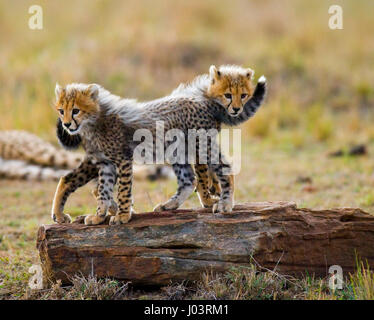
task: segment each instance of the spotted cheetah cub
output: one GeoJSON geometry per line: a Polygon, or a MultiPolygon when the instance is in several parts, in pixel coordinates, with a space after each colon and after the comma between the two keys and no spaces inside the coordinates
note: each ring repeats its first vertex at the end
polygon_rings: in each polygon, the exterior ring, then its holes
{"type": "MultiPolygon", "coordinates": [[[[110,219],[110,224],[120,224],[129,222],[132,214],[132,168],[134,151],[140,144],[134,135],[140,129],[147,129],[156,146],[156,128],[158,123],[162,121],[165,132],[176,128],[186,138],[191,129],[208,131],[212,129],[220,130],[222,124],[237,125],[253,116],[262,103],[266,90],[265,80],[262,76],[254,89],[251,83],[254,71],[234,66],[223,66],[219,68],[212,66],[209,74],[199,76],[189,84],[182,84],[168,96],[148,102],[139,102],[118,97],[96,84],[71,84],[63,88],[56,85],[56,108],[59,113],[58,136],[61,143],[70,147],[82,144],[86,152],[86,157],[77,169],[61,178],[56,191],[52,211],[53,219],[59,223],[70,222],[70,217],[62,211],[67,197],[79,187],[98,176],[98,187],[97,191],[98,206],[96,214],[87,216],[85,220],[86,225],[99,224],[103,222],[107,213],[114,207],[113,196],[113,189],[118,179],[117,211],[110,219]]],[[[170,145],[186,151],[185,162],[173,162],[172,167],[177,177],[178,188],[175,194],[165,203],[159,205],[153,210],[158,211],[178,209],[194,190],[196,186],[203,206],[213,206],[213,212],[231,212],[234,204],[233,193],[233,177],[230,173],[230,166],[224,159],[213,135],[205,145],[196,141],[195,161],[191,163],[188,153],[188,139],[166,140],[163,146],[165,152],[170,145]],[[209,172],[213,172],[220,189],[218,202],[211,201],[208,180],[209,172]],[[200,161],[200,154],[206,154],[204,161],[200,161]],[[195,181],[195,172],[201,185],[195,181]]],[[[156,150],[152,147],[154,158],[156,150]]],[[[172,162],[166,157],[166,161],[172,162]]]]}
{"type": "MultiPolygon", "coordinates": [[[[204,75],[196,78],[192,83],[187,85],[183,84],[173,93],[182,92],[191,93],[191,96],[204,96],[223,107],[216,110],[213,107],[210,111],[214,110],[214,118],[219,124],[223,123],[230,126],[238,125],[254,115],[257,109],[261,104],[265,94],[266,84],[266,78],[262,75],[258,81],[255,93],[252,81],[254,77],[254,71],[249,68],[244,68],[234,65],[223,65],[218,68],[212,65],[209,70],[209,76],[204,75]]],[[[202,206],[207,208],[214,207],[213,211],[221,212],[223,211],[230,212],[234,203],[233,196],[233,176],[230,177],[230,187],[231,191],[225,194],[230,194],[229,200],[226,205],[216,204],[220,197],[222,191],[220,182],[215,173],[208,165],[198,164],[195,167],[195,172],[198,180],[196,189],[202,206]]],[[[222,153],[219,157],[223,158],[222,153]]]]}

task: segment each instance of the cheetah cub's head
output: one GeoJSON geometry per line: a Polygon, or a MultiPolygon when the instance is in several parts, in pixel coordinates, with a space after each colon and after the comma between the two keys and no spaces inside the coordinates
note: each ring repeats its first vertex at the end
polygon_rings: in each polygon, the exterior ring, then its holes
{"type": "Polygon", "coordinates": [[[253,94],[254,88],[252,81],[255,72],[249,68],[246,69],[238,66],[231,66],[225,65],[221,66],[217,69],[213,64],[209,70],[210,84],[207,91],[209,97],[214,99],[224,106],[229,114],[234,117],[239,116],[243,110],[243,107],[253,94]]]}
{"type": "Polygon", "coordinates": [[[99,91],[99,86],[95,84],[86,85],[80,84],[71,84],[64,88],[57,84],[55,90],[56,98],[55,108],[58,112],[63,128],[71,135],[78,134],[85,122],[89,121],[98,113],[99,109],[98,100],[97,102],[99,91]]]}

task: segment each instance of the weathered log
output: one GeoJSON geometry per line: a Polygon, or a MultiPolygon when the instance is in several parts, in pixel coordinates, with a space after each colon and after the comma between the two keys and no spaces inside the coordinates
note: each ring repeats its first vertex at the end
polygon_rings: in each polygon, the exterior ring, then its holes
{"type": "Polygon", "coordinates": [[[193,280],[199,279],[200,275],[207,270],[222,272],[233,266],[248,265],[254,261],[265,268],[271,269],[275,267],[278,272],[283,274],[300,275],[306,272],[320,276],[326,276],[330,265],[340,265],[345,273],[354,271],[357,256],[374,267],[374,217],[359,209],[343,208],[324,210],[314,210],[297,208],[295,204],[290,202],[264,202],[237,205],[233,213],[219,217],[212,215],[207,209],[179,210],[160,213],[150,213],[136,214],[129,224],[118,226],[101,225],[97,226],[86,226],[82,224],[82,217],[72,224],[55,225],[44,225],[39,228],[37,243],[45,277],[66,281],[73,275],[79,273],[86,275],[93,273],[100,277],[111,277],[122,280],[128,280],[135,284],[152,285],[168,284],[170,281],[193,280]]]}

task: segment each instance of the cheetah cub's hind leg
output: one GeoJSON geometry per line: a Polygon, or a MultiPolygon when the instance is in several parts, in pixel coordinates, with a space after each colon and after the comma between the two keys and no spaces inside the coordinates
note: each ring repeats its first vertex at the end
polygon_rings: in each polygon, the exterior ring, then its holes
{"type": "Polygon", "coordinates": [[[116,177],[116,170],[114,165],[109,162],[105,161],[99,164],[99,168],[97,192],[96,196],[97,202],[97,210],[95,215],[90,215],[86,216],[85,221],[85,225],[95,225],[103,223],[105,220],[105,218],[111,207],[114,211],[113,202],[116,207],[116,205],[113,200],[113,191],[115,183],[116,177]]]}
{"type": "Polygon", "coordinates": [[[118,193],[117,197],[119,206],[116,215],[111,217],[109,224],[112,225],[117,225],[124,224],[130,221],[133,213],[132,207],[133,203],[132,198],[132,178],[133,174],[132,165],[133,167],[132,159],[123,159],[122,162],[117,165],[118,177],[119,182],[118,185],[118,193]]]}
{"type": "Polygon", "coordinates": [[[174,210],[180,207],[187,199],[191,195],[195,188],[196,182],[193,169],[192,169],[191,165],[187,164],[173,164],[172,167],[177,178],[178,184],[178,188],[176,193],[166,202],[162,204],[157,205],[154,209],[155,212],[159,212],[169,210],[174,210]]]}
{"type": "Polygon", "coordinates": [[[72,218],[67,214],[63,213],[65,203],[66,203],[68,196],[72,193],[78,188],[84,185],[96,177],[97,177],[98,171],[96,165],[86,158],[82,162],[79,167],[75,169],[71,172],[61,178],[57,187],[54,198],[52,208],[52,218],[55,222],[60,223],[70,223],[72,218]]]}
{"type": "Polygon", "coordinates": [[[219,198],[216,194],[212,194],[211,190],[214,188],[214,192],[219,189],[214,185],[214,181],[212,181],[213,174],[220,191],[219,183],[215,176],[214,173],[210,172],[208,166],[205,164],[195,164],[195,171],[197,178],[197,185],[196,189],[201,205],[205,208],[212,208],[214,204],[218,202],[219,198]]]}

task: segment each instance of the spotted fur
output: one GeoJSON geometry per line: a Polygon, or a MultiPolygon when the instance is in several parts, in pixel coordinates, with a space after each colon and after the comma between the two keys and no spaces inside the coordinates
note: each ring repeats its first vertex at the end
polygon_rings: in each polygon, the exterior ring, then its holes
{"type": "Polygon", "coordinates": [[[6,160],[16,160],[23,161],[28,164],[51,167],[51,168],[68,169],[75,168],[81,161],[83,157],[79,154],[70,152],[56,147],[35,135],[25,131],[15,130],[10,130],[8,131],[0,131],[0,157],[6,160]]]}
{"type": "Polygon", "coordinates": [[[43,181],[46,180],[59,180],[61,177],[69,172],[68,170],[54,168],[52,167],[45,167],[38,165],[31,164],[25,161],[19,160],[5,160],[0,157],[0,179],[6,179],[29,180],[43,181]]]}
{"type": "MultiPolygon", "coordinates": [[[[59,180],[62,176],[68,174],[69,170],[77,167],[83,159],[83,154],[76,152],[72,152],[56,147],[48,142],[29,132],[18,130],[11,130],[7,131],[0,131],[0,178],[5,179],[38,180],[59,180]]],[[[135,165],[133,169],[135,178],[139,180],[148,180],[167,179],[171,178],[173,174],[172,170],[169,166],[157,165],[153,166],[141,165],[135,165]]],[[[60,118],[57,124],[57,134],[61,144],[67,149],[73,149],[79,146],[81,139],[79,135],[70,135],[64,130],[60,118]]]]}
{"type": "MultiPolygon", "coordinates": [[[[222,79],[236,78],[237,74],[233,68],[219,68],[222,78],[213,78],[207,75],[200,76],[188,85],[181,85],[170,95],[161,99],[141,103],[134,100],[122,99],[97,85],[71,84],[64,88],[56,86],[56,108],[60,113],[63,129],[73,136],[79,134],[82,140],[82,145],[86,152],[86,157],[81,166],[72,172],[68,178],[62,178],[56,192],[52,214],[57,222],[67,222],[70,218],[63,213],[63,205],[69,194],[101,172],[110,171],[109,167],[115,167],[118,181],[118,210],[116,215],[110,219],[111,224],[127,223],[131,219],[132,205],[132,170],[133,152],[138,143],[133,140],[136,129],[147,129],[151,131],[155,140],[156,121],[163,121],[165,130],[179,129],[187,136],[190,129],[220,130],[222,123],[234,125],[245,121],[254,114],[261,104],[265,94],[265,83],[258,83],[255,92],[243,103],[241,113],[233,109],[234,115],[217,92],[213,94],[208,89],[222,79]]],[[[230,173],[231,167],[225,160],[213,135],[207,145],[206,149],[208,171],[213,173],[218,182],[221,190],[218,201],[213,208],[213,212],[231,212],[233,205],[233,177],[230,173]],[[213,157],[219,160],[217,164],[212,161],[213,157]]],[[[172,166],[178,181],[178,189],[171,199],[155,208],[156,211],[177,209],[189,196],[197,185],[193,168],[190,163],[182,164],[177,163],[172,166]]],[[[86,218],[86,224],[96,224],[101,222],[108,208],[115,179],[99,179],[98,190],[99,198],[109,202],[99,205],[97,214],[86,218]]],[[[196,170],[197,174],[203,173],[200,164],[204,164],[196,153],[196,170]]],[[[199,194],[205,193],[212,185],[206,182],[203,187],[198,187],[199,194]]],[[[241,94],[242,90],[225,88],[235,94],[241,94]]],[[[165,150],[172,143],[166,141],[165,150]]],[[[245,74],[246,80],[250,81],[249,77],[245,74]]]]}

